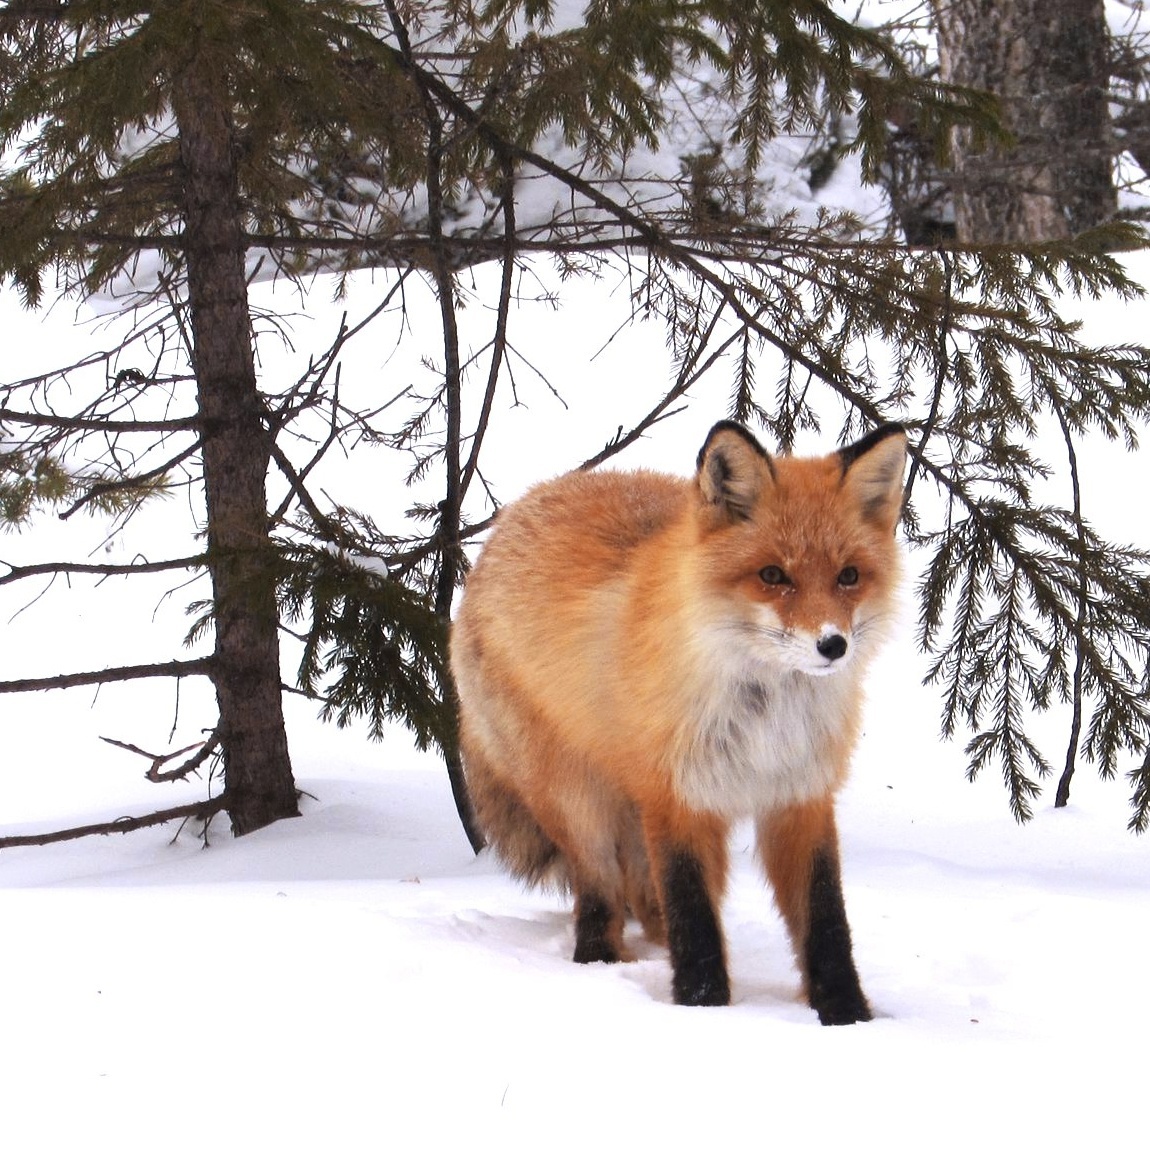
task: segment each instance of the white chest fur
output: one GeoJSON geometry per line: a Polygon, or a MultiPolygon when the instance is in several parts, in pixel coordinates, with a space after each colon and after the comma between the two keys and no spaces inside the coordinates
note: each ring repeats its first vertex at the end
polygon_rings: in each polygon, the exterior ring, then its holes
{"type": "Polygon", "coordinates": [[[718,673],[684,720],[677,754],[671,766],[676,789],[687,806],[735,817],[790,805],[828,794],[841,781],[844,727],[849,724],[857,690],[852,667],[834,675],[815,677],[798,671],[778,670],[761,665],[718,673]]]}

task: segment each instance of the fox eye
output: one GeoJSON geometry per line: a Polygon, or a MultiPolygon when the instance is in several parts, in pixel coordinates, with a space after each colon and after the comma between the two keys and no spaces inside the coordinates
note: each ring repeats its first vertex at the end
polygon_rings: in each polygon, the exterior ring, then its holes
{"type": "Polygon", "coordinates": [[[838,584],[843,587],[852,587],[858,584],[859,578],[859,573],[857,568],[853,566],[846,566],[840,572],[838,578],[838,584]]]}
{"type": "Polygon", "coordinates": [[[759,572],[760,577],[764,584],[771,586],[781,586],[789,583],[790,581],[783,569],[776,565],[768,565],[759,572]]]}

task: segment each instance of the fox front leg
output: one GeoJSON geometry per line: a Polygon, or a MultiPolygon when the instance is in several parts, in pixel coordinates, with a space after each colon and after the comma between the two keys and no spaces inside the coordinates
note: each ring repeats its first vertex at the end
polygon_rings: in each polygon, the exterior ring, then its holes
{"type": "Polygon", "coordinates": [[[851,937],[843,899],[834,812],[830,801],[821,801],[774,812],[759,819],[757,829],[759,851],[779,907],[791,937],[807,998],[823,1025],[842,1025],[871,1020],[873,1015],[860,984],[853,957],[851,937]]]}
{"type": "Polygon", "coordinates": [[[720,820],[683,811],[658,816],[648,813],[643,822],[652,870],[655,876],[673,972],[673,1000],[680,1005],[727,1005],[731,1001],[724,942],[718,914],[726,877],[726,826],[720,820]]]}

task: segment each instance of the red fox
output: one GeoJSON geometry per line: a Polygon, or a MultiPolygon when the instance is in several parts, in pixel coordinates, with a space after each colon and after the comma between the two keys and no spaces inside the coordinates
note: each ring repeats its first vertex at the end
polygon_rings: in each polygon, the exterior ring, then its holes
{"type": "Polygon", "coordinates": [[[901,426],[885,425],[849,447],[817,459],[771,455],[739,424],[721,421],[707,435],[693,480],[648,472],[576,472],[542,484],[502,511],[468,581],[450,642],[465,774],[478,822],[510,872],[529,882],[553,882],[574,892],[575,962],[620,961],[625,917],[630,910],[649,937],[669,945],[675,1003],[722,1006],[731,999],[718,909],[726,882],[728,829],[736,818],[754,818],[758,852],[794,946],[806,996],[823,1024],[848,1024],[872,1018],[855,966],[842,895],[834,807],[858,731],[863,671],[889,620],[899,564],[894,532],[901,512],[906,440],[901,426]]]}

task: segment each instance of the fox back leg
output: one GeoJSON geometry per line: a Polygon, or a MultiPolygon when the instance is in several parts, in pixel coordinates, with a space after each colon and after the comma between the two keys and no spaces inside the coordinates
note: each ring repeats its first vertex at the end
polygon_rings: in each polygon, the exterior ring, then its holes
{"type": "Polygon", "coordinates": [[[662,909],[652,873],[638,813],[632,807],[622,825],[619,841],[619,857],[623,872],[627,910],[639,922],[648,941],[661,944],[666,942],[666,930],[662,909]]]}
{"type": "MultiPolygon", "coordinates": [[[[582,770],[570,763],[553,764],[546,777],[564,779],[563,788],[533,785],[532,771],[519,771],[516,777],[505,767],[513,753],[504,739],[494,739],[490,729],[481,740],[464,721],[459,735],[468,791],[477,820],[491,848],[512,874],[531,886],[539,885],[573,893],[575,900],[575,962],[618,961],[627,957],[623,944],[624,917],[628,911],[638,919],[648,940],[659,943],[667,939],[662,908],[649,862],[642,824],[633,802],[590,778],[581,783],[582,770]]],[[[538,740],[533,748],[535,759],[557,752],[538,740]]]]}
{"type": "Polygon", "coordinates": [[[623,958],[623,928],[627,902],[650,883],[639,865],[634,866],[636,877],[629,883],[624,871],[629,850],[622,844],[639,840],[638,821],[629,802],[588,776],[584,767],[567,756],[550,738],[530,737],[514,706],[490,707],[501,722],[474,728],[463,714],[459,736],[465,775],[476,818],[493,850],[512,874],[531,885],[548,886],[573,893],[575,904],[575,962],[616,962],[623,958]],[[562,786],[548,785],[547,780],[562,780],[562,786]]]}
{"type": "Polygon", "coordinates": [[[532,813],[564,858],[570,886],[574,894],[575,942],[573,958],[576,963],[617,962],[627,958],[623,944],[627,889],[619,844],[631,814],[626,800],[583,777],[575,765],[567,762],[561,768],[548,771],[544,777],[564,779],[564,787],[533,792],[532,813]]]}
{"type": "Polygon", "coordinates": [[[530,885],[554,886],[574,893],[575,940],[574,962],[615,962],[624,957],[622,942],[625,904],[625,882],[617,863],[603,866],[601,860],[610,853],[585,840],[577,842],[554,809],[538,810],[507,784],[488,778],[478,786],[470,785],[477,817],[490,843],[510,871],[530,885]]]}
{"type": "Polygon", "coordinates": [[[622,941],[625,913],[629,912],[638,920],[648,941],[665,942],[666,935],[662,912],[654,885],[639,817],[632,803],[620,797],[612,806],[610,820],[580,834],[578,847],[581,863],[572,867],[575,904],[575,962],[615,961],[629,957],[622,941]]]}
{"type": "Polygon", "coordinates": [[[837,837],[832,802],[825,800],[762,815],[757,824],[758,848],[794,947],[807,997],[823,1025],[841,1025],[870,1020],[874,1016],[863,993],[853,958],[851,940],[842,892],[837,837]]]}

